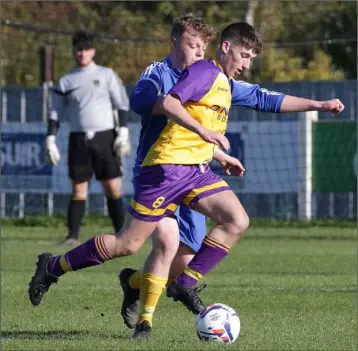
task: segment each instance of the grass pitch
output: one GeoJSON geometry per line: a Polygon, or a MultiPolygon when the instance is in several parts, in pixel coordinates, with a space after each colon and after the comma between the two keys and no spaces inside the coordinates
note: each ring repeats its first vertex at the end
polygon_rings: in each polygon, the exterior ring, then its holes
{"type": "MultiPolygon", "coordinates": [[[[356,230],[351,228],[325,227],[284,228],[252,227],[233,249],[230,254],[205,280],[208,286],[202,293],[203,300],[207,303],[221,302],[229,305],[237,311],[241,320],[241,334],[233,345],[224,345],[199,342],[194,327],[194,316],[179,303],[175,303],[163,294],[155,313],[152,339],[147,342],[135,342],[131,340],[131,331],[125,327],[119,314],[122,296],[117,274],[124,267],[140,268],[150,248],[150,242],[135,256],[108,262],[102,266],[67,274],[60,279],[59,283],[52,286],[39,307],[33,307],[28,300],[27,287],[34,270],[38,254],[42,252],[62,253],[54,244],[65,236],[65,227],[59,226],[52,228],[3,225],[1,247],[1,349],[6,350],[209,350],[225,349],[240,350],[356,350],[356,318],[356,230]]],[[[82,240],[102,232],[111,232],[111,228],[92,225],[82,227],[82,240]]]]}

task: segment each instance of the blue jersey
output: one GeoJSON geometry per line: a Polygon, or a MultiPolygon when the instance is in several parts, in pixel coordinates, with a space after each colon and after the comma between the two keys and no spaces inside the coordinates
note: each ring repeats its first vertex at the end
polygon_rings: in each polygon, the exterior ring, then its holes
{"type": "MultiPolygon", "coordinates": [[[[132,110],[141,116],[141,129],[139,143],[136,156],[135,164],[133,169],[134,177],[138,174],[143,161],[152,145],[156,142],[168,121],[167,117],[163,115],[152,115],[153,107],[159,95],[166,95],[178,80],[181,74],[181,72],[173,67],[170,57],[166,57],[162,62],[154,62],[145,69],[141,75],[130,97],[130,106],[132,110]]],[[[231,106],[242,106],[265,112],[280,112],[281,104],[284,97],[284,94],[266,90],[262,88],[257,84],[252,84],[242,81],[236,81],[231,78],[230,82],[232,99],[231,106]]]]}
{"type": "Polygon", "coordinates": [[[158,96],[167,94],[178,80],[181,74],[181,72],[173,67],[171,59],[168,57],[160,62],[155,62],[150,65],[144,70],[136,84],[135,88],[130,97],[130,105],[132,110],[141,116],[141,128],[135,163],[133,170],[134,176],[137,175],[144,159],[151,147],[158,138],[160,134],[165,127],[168,120],[165,115],[152,115],[153,108],[158,96]]]}

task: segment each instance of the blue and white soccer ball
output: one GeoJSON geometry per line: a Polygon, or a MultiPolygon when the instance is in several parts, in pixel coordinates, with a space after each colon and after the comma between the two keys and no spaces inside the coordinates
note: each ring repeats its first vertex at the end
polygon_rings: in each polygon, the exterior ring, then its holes
{"type": "Polygon", "coordinates": [[[196,328],[199,339],[203,341],[214,341],[227,344],[232,343],[238,338],[240,331],[240,320],[238,314],[230,307],[224,304],[216,303],[208,306],[200,312],[196,319],[196,328]]]}

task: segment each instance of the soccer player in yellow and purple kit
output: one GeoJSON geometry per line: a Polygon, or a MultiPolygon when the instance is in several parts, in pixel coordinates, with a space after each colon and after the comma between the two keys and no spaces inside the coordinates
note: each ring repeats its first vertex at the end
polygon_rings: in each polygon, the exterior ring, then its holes
{"type": "MultiPolygon", "coordinates": [[[[161,220],[152,236],[152,250],[148,256],[141,271],[130,268],[124,268],[119,275],[120,281],[123,291],[123,299],[121,311],[125,324],[130,328],[135,328],[139,315],[141,305],[151,305],[150,300],[154,300],[155,293],[146,291],[146,281],[151,278],[151,274],[166,277],[171,264],[167,286],[167,295],[184,303],[196,315],[204,307],[204,303],[199,299],[192,301],[187,295],[191,294],[193,288],[199,292],[202,286],[195,285],[201,276],[201,272],[196,273],[196,279],[193,278],[193,269],[198,268],[196,253],[200,256],[207,245],[205,216],[184,205],[180,205],[173,217],[165,217],[161,220]],[[178,227],[180,240],[179,249],[177,245],[178,227]]],[[[144,69],[130,97],[131,106],[132,110],[141,116],[142,126],[135,164],[133,168],[133,182],[135,186],[143,162],[149,150],[167,124],[167,118],[157,107],[163,96],[167,94],[180,77],[180,73],[191,64],[204,58],[204,51],[212,31],[206,22],[194,14],[190,13],[178,17],[174,22],[170,35],[170,51],[168,57],[161,61],[152,63],[144,69]]],[[[230,79],[232,106],[243,106],[260,111],[277,113],[306,111],[313,109],[324,111],[330,110],[331,101],[321,102],[296,97],[263,89],[259,85],[230,79]]],[[[233,167],[233,158],[219,150],[213,157],[224,166],[233,167]],[[227,157],[230,161],[228,166],[227,157]]],[[[224,30],[222,37],[227,36],[224,30]]],[[[229,26],[225,31],[231,31],[229,26]]],[[[236,169],[239,163],[236,159],[236,169]]]]}
{"type": "MultiPolygon", "coordinates": [[[[40,255],[35,274],[30,283],[29,294],[32,304],[38,305],[49,288],[59,277],[67,272],[101,264],[114,258],[133,254],[141,247],[163,217],[172,215],[180,203],[191,207],[212,219],[216,224],[206,236],[204,249],[201,248],[194,259],[197,268],[186,271],[186,275],[196,281],[199,276],[207,273],[219,262],[226,257],[230,248],[245,231],[249,224],[249,219],[239,200],[226,183],[211,171],[209,165],[216,148],[220,146],[227,151],[229,143],[224,134],[227,124],[228,114],[231,103],[230,78],[248,68],[251,60],[262,50],[261,39],[252,27],[245,23],[236,23],[229,26],[222,37],[216,60],[202,60],[190,66],[185,70],[177,83],[163,99],[161,105],[163,113],[171,119],[149,151],[137,179],[135,193],[130,206],[128,219],[123,229],[116,236],[103,234],[98,235],[61,256],[54,256],[45,253],[40,255]]],[[[150,335],[152,315],[161,292],[164,288],[167,278],[152,274],[146,282],[146,291],[155,291],[156,296],[154,303],[143,306],[132,338],[145,338],[150,335]]],[[[343,105],[338,101],[332,103],[332,111],[343,109],[343,105]]],[[[194,292],[187,297],[195,300],[195,290],[186,289],[194,292]]],[[[179,290],[173,289],[174,296],[179,290]]],[[[239,176],[245,169],[240,169],[239,176]]]]}

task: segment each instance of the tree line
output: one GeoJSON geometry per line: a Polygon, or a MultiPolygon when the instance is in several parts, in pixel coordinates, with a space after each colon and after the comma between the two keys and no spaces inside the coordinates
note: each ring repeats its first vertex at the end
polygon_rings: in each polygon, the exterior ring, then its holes
{"type": "MultiPolygon", "coordinates": [[[[203,16],[219,33],[227,24],[237,21],[248,21],[260,32],[264,41],[264,51],[257,59],[250,72],[244,78],[248,80],[262,81],[338,80],[345,79],[355,79],[357,75],[357,44],[356,40],[357,26],[357,1],[343,1],[305,2],[297,1],[252,1],[182,1],[178,2],[164,1],[100,2],[8,1],[0,3],[1,35],[1,85],[13,85],[38,86],[40,79],[40,60],[39,51],[45,44],[55,48],[55,80],[68,71],[73,65],[71,50],[71,34],[79,29],[87,29],[98,36],[96,63],[114,68],[126,84],[133,84],[141,72],[150,62],[163,59],[168,51],[168,36],[172,22],[180,14],[191,11],[203,16]]],[[[213,57],[217,48],[218,36],[208,48],[207,57],[213,57]]]]}

